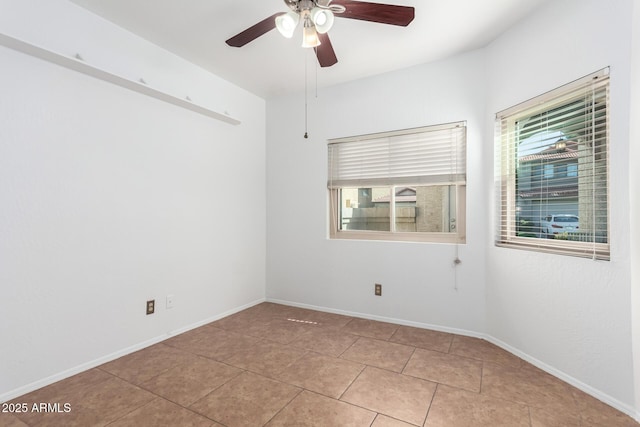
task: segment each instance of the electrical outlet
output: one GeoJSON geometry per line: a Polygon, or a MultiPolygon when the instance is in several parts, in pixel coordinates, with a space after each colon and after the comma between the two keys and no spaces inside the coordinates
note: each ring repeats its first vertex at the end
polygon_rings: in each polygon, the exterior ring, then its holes
{"type": "Polygon", "coordinates": [[[146,314],[149,315],[154,313],[155,309],[155,300],[148,300],[146,303],[146,314]]]}
{"type": "Polygon", "coordinates": [[[167,295],[166,300],[166,308],[169,309],[173,308],[175,300],[174,295],[167,295]]]}
{"type": "Polygon", "coordinates": [[[382,294],[382,285],[376,283],[375,286],[374,290],[374,294],[377,296],[381,296],[382,294]]]}

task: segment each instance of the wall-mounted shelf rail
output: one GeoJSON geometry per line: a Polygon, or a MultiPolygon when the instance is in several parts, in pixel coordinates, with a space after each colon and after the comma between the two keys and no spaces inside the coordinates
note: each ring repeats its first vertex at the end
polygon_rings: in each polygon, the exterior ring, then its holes
{"type": "Polygon", "coordinates": [[[166,93],[153,88],[142,82],[128,79],[88,64],[81,59],[79,54],[74,57],[69,57],[12,37],[4,34],[0,33],[0,45],[4,46],[67,68],[114,84],[169,103],[218,120],[235,125],[240,124],[240,121],[226,114],[220,113],[194,103],[189,100],[187,95],[184,99],[166,93]]]}

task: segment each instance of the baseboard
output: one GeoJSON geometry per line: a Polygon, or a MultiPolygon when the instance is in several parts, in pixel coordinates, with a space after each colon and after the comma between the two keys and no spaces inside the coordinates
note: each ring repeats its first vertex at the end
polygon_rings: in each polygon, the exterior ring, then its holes
{"type": "Polygon", "coordinates": [[[390,317],[380,316],[344,310],[339,310],[325,307],[299,303],[271,298],[267,298],[266,301],[300,308],[304,308],[331,313],[397,324],[406,326],[410,326],[484,339],[501,348],[521,358],[529,363],[569,384],[640,422],[640,413],[633,408],[606,394],[547,364],[487,334],[478,332],[423,323],[404,320],[390,317]]]}
{"type": "Polygon", "coordinates": [[[511,346],[492,336],[486,335],[485,339],[490,342],[515,355],[530,363],[538,368],[571,385],[593,397],[629,416],[635,420],[640,422],[640,413],[630,406],[571,376],[511,346]]]}
{"type": "Polygon", "coordinates": [[[473,331],[457,328],[445,327],[438,325],[424,323],[395,318],[350,311],[335,309],[325,307],[299,303],[283,300],[268,298],[265,301],[301,308],[305,308],[335,314],[339,314],[347,316],[379,321],[431,330],[478,338],[485,338],[485,334],[473,331]]]}
{"type": "Polygon", "coordinates": [[[191,330],[249,308],[265,301],[263,298],[226,311],[189,325],[120,350],[96,359],[28,384],[0,395],[0,402],[6,402],[28,393],[101,365],[126,355],[145,348],[163,341],[174,336],[191,330]]]}
{"type": "Polygon", "coordinates": [[[251,302],[224,312],[219,314],[203,320],[192,324],[182,328],[177,329],[168,333],[164,337],[161,341],[172,337],[173,336],[181,334],[205,325],[231,315],[247,309],[254,306],[266,301],[265,297],[251,302]]]}

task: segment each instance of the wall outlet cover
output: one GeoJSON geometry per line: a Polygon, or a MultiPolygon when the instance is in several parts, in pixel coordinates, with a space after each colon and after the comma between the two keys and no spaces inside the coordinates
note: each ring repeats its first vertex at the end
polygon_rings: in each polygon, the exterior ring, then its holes
{"type": "Polygon", "coordinates": [[[154,313],[155,309],[155,300],[148,300],[146,303],[146,314],[149,315],[154,313]]]}

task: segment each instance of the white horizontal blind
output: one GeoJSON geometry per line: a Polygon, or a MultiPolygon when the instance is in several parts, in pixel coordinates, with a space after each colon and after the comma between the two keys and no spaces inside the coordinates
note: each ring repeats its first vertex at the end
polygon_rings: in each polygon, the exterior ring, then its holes
{"type": "Polygon", "coordinates": [[[464,122],[393,132],[330,140],[328,152],[328,188],[413,184],[427,184],[464,183],[466,178],[466,126],[464,122]]]}
{"type": "Polygon", "coordinates": [[[609,108],[609,81],[608,70],[602,70],[570,84],[497,114],[496,119],[496,172],[498,217],[496,243],[500,245],[609,260],[609,203],[608,198],[609,140],[608,136],[609,108]]]}

